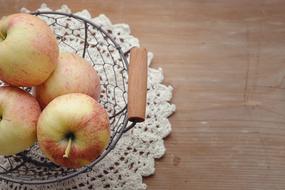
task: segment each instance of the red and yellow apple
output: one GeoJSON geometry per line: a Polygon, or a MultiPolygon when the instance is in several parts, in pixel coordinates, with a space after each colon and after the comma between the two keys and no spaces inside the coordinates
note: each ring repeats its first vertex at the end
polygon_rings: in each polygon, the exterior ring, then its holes
{"type": "Polygon", "coordinates": [[[41,84],[47,79],[54,70],[56,66],[59,52],[56,39],[52,31],[46,23],[39,18],[29,14],[19,13],[4,17],[0,21],[0,79],[11,85],[18,86],[32,86],[41,84]]]}
{"type": "Polygon", "coordinates": [[[87,95],[79,93],[72,93],[57,97],[48,104],[42,112],[39,118],[37,126],[37,133],[38,143],[42,151],[46,156],[49,159],[56,164],[70,168],[78,168],[86,165],[90,163],[94,160],[104,151],[108,144],[110,139],[109,118],[107,113],[103,107],[92,98],[87,95]]]}
{"type": "Polygon", "coordinates": [[[58,96],[70,93],[81,93],[86,94],[92,97],[96,100],[98,100],[100,95],[100,80],[95,69],[85,60],[76,54],[64,52],[64,53],[61,52],[59,56],[58,64],[55,70],[49,78],[44,83],[40,85],[35,88],[35,93],[36,97],[40,104],[43,108],[51,101],[58,96]]]}
{"type": "Polygon", "coordinates": [[[33,144],[36,140],[36,131],[37,121],[40,114],[40,107],[38,103],[34,97],[28,93],[23,90],[19,89],[15,87],[10,87],[6,86],[4,87],[0,87],[0,143],[0,155],[11,155],[15,154],[24,150],[33,144]]]}

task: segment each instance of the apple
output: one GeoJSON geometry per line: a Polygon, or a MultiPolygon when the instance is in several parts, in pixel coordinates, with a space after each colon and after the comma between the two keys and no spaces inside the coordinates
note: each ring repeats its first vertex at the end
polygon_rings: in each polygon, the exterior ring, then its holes
{"type": "Polygon", "coordinates": [[[43,83],[35,88],[35,95],[40,104],[43,108],[51,101],[58,96],[70,93],[81,93],[86,94],[92,97],[96,100],[98,100],[100,95],[100,80],[95,69],[86,60],[75,54],[71,53],[64,52],[60,52],[58,64],[55,70],[49,78],[43,83]]]}
{"type": "Polygon", "coordinates": [[[56,66],[59,52],[56,39],[52,31],[46,23],[39,18],[29,14],[19,13],[4,17],[0,21],[0,80],[5,82],[14,86],[32,86],[41,84],[47,79],[54,70],[56,66]]]}
{"type": "Polygon", "coordinates": [[[57,97],[48,104],[42,112],[39,118],[37,126],[37,135],[39,147],[46,156],[49,159],[56,164],[70,168],[78,168],[87,165],[97,158],[105,149],[109,143],[110,137],[109,118],[107,113],[104,108],[91,97],[85,94],[79,93],[72,93],[57,97]]]}
{"type": "Polygon", "coordinates": [[[4,86],[6,87],[0,87],[0,143],[0,155],[11,155],[15,154],[24,150],[33,144],[36,140],[36,131],[37,121],[41,111],[38,103],[34,97],[25,91],[15,87],[4,86]]]}

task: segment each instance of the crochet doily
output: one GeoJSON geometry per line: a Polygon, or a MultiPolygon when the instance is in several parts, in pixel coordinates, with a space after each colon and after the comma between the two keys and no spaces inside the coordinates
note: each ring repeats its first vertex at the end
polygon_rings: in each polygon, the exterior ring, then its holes
{"type": "MultiPolygon", "coordinates": [[[[157,69],[148,67],[148,83],[146,119],[145,122],[137,124],[135,127],[123,135],[114,149],[102,160],[91,171],[61,182],[43,185],[22,185],[5,181],[0,181],[0,189],[22,189],[26,190],[54,189],[104,189],[145,189],[148,187],[143,182],[143,176],[147,176],[152,175],[155,171],[155,159],[162,157],[165,153],[165,150],[163,138],[167,136],[171,131],[171,125],[167,119],[175,110],[175,105],[169,103],[172,97],[172,87],[163,85],[163,74],[161,68],[157,69]]],[[[114,38],[118,39],[117,43],[121,46],[124,53],[129,51],[133,46],[139,46],[139,41],[130,34],[130,27],[126,24],[112,24],[110,20],[104,15],[92,18],[90,14],[87,10],[83,10],[74,14],[91,20],[98,25],[102,26],[110,32],[114,38]]],[[[60,9],[55,11],[71,13],[71,10],[64,4],[60,9]]],[[[37,11],[53,11],[44,4],[43,4],[37,11]]],[[[61,50],[69,51],[70,47],[64,44],[59,44],[61,50]]],[[[148,65],[150,65],[153,58],[153,53],[148,52],[148,65]]],[[[71,21],[70,23],[60,23],[64,25],[68,24],[71,28],[73,24],[71,21]]],[[[66,44],[72,43],[69,38],[66,38],[66,44]]],[[[24,7],[21,12],[29,12],[24,7]]],[[[63,21],[68,22],[68,20],[63,21]]]]}

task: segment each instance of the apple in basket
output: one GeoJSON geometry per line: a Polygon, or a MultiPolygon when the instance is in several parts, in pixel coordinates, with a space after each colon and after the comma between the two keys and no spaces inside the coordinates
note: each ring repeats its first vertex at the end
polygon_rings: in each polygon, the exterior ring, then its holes
{"type": "Polygon", "coordinates": [[[58,64],[55,70],[49,78],[42,84],[38,86],[34,89],[36,97],[43,109],[50,101],[51,101],[56,97],[62,95],[70,93],[81,93],[86,94],[92,97],[96,100],[98,100],[100,95],[100,80],[95,69],[86,60],[79,56],[73,53],[60,52],[58,64]]]}
{"type": "Polygon", "coordinates": [[[110,139],[109,118],[107,113],[103,107],[99,103],[89,96],[81,93],[72,93],[57,97],[48,104],[42,112],[39,118],[37,126],[37,135],[39,147],[46,156],[49,159],[56,164],[70,168],[78,168],[86,165],[90,163],[94,160],[104,151],[108,144],[110,139]]]}
{"type": "Polygon", "coordinates": [[[52,31],[46,23],[39,18],[29,14],[19,13],[4,17],[0,21],[0,79],[9,84],[16,86],[31,86],[38,85],[44,82],[55,69],[59,52],[56,39],[52,31]]]}
{"type": "Polygon", "coordinates": [[[33,144],[36,140],[36,127],[38,118],[40,114],[40,107],[38,103],[34,97],[25,91],[15,87],[4,86],[6,87],[0,87],[0,119],[1,117],[0,126],[0,155],[10,155],[15,154],[24,150],[33,144]]]}

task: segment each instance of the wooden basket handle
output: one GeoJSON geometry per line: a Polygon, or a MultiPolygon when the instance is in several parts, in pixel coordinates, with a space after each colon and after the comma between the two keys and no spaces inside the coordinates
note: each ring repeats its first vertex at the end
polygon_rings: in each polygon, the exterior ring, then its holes
{"type": "Polygon", "coordinates": [[[145,119],[146,104],[147,84],[147,50],[144,48],[138,48],[136,47],[131,49],[130,54],[130,63],[128,67],[128,120],[134,122],[143,122],[145,119]]]}

